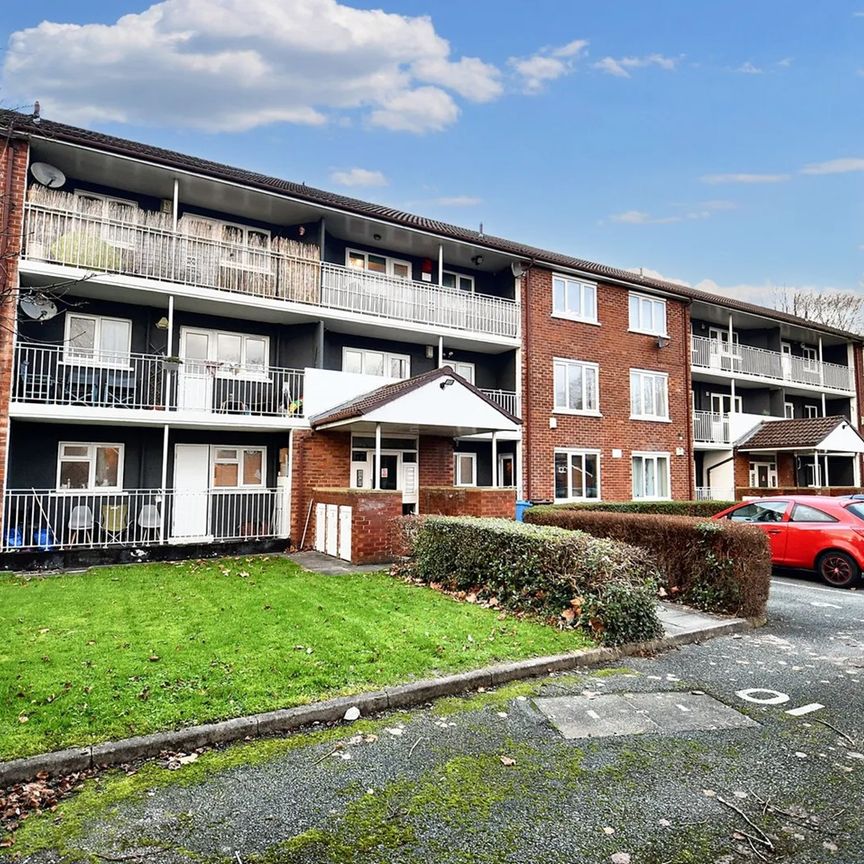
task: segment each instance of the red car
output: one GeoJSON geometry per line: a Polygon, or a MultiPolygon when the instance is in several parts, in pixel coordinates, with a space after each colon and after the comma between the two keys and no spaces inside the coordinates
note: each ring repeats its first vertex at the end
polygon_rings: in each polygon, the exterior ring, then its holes
{"type": "Polygon", "coordinates": [[[849,588],[857,583],[864,567],[864,500],[853,497],[832,497],[809,495],[793,495],[762,498],[740,503],[715,515],[712,519],[755,524],[762,528],[768,536],[771,548],[772,560],[775,566],[815,571],[828,584],[837,587],[849,588]]]}

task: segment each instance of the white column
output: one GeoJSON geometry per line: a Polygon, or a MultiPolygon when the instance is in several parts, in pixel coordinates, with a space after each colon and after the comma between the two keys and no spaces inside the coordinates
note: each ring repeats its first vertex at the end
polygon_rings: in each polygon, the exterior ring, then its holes
{"type": "Polygon", "coordinates": [[[814,451],[813,459],[814,465],[814,483],[817,487],[820,485],[819,481],[819,477],[820,471],[819,466],[818,451],[814,451]]]}
{"type": "Polygon", "coordinates": [[[443,244],[439,244],[438,251],[438,285],[443,287],[443,244]]]}
{"type": "Polygon", "coordinates": [[[380,491],[381,460],[381,424],[377,422],[375,430],[375,467],[374,484],[373,488],[380,491]]]}
{"type": "Polygon", "coordinates": [[[167,342],[167,356],[173,356],[174,319],[174,296],[169,294],[168,305],[168,319],[167,342]]]}
{"type": "Polygon", "coordinates": [[[826,487],[830,486],[829,472],[828,465],[828,453],[823,454],[824,464],[824,475],[822,479],[822,485],[826,487]]]}
{"type": "Polygon", "coordinates": [[[179,211],[179,180],[175,177],[173,184],[172,212],[173,230],[176,233],[178,225],[179,211]]]}
{"type": "Polygon", "coordinates": [[[523,451],[521,438],[516,441],[515,458],[515,465],[514,480],[517,492],[517,496],[520,500],[524,500],[524,491],[522,487],[522,453],[523,451]]]}
{"type": "Polygon", "coordinates": [[[821,395],[821,399],[822,415],[823,417],[827,416],[826,401],[826,396],[824,392],[821,395]]]}
{"type": "Polygon", "coordinates": [[[444,363],[443,348],[444,350],[443,336],[439,336],[438,343],[438,368],[442,368],[445,364],[444,363]]]}
{"type": "Polygon", "coordinates": [[[856,488],[860,488],[861,484],[861,454],[855,454],[853,460],[853,484],[856,488]]]}
{"type": "Polygon", "coordinates": [[[161,482],[162,497],[161,508],[161,520],[160,541],[164,541],[164,539],[167,535],[167,527],[166,522],[168,505],[167,496],[167,477],[168,465],[169,443],[169,427],[166,423],[163,428],[163,438],[162,459],[161,482]]]}
{"type": "MultiPolygon", "coordinates": [[[[821,387],[824,383],[823,354],[823,343],[821,335],[818,340],[818,350],[819,372],[819,381],[821,387]]],[[[824,394],[823,396],[823,417],[824,415],[824,394]]]]}
{"type": "Polygon", "coordinates": [[[492,482],[491,484],[493,488],[498,488],[498,460],[497,437],[497,432],[493,431],[491,439],[492,467],[492,482]]]}
{"type": "Polygon", "coordinates": [[[732,314],[730,313],[728,317],[728,350],[731,355],[733,352],[733,327],[732,314]]]}
{"type": "Polygon", "coordinates": [[[736,414],[736,407],[735,409],[736,399],[736,383],[733,377],[730,381],[730,415],[736,414]]]}

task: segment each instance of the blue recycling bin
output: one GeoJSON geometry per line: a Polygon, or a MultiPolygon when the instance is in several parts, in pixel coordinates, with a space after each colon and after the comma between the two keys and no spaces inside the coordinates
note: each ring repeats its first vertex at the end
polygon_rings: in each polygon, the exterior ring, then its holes
{"type": "Polygon", "coordinates": [[[7,547],[20,547],[24,546],[23,533],[20,528],[14,527],[7,530],[6,541],[7,547]]]}
{"type": "Polygon", "coordinates": [[[531,501],[522,500],[516,500],[515,519],[520,522],[524,521],[524,512],[532,506],[531,501]]]}
{"type": "Polygon", "coordinates": [[[52,535],[50,529],[46,528],[43,528],[34,530],[34,543],[41,551],[49,551],[52,547],[52,535]]]}

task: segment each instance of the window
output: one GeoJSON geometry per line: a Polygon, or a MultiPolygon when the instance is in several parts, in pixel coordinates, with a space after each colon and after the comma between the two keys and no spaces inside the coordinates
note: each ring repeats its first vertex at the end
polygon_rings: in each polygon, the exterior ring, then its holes
{"type": "Polygon", "coordinates": [[[271,236],[268,230],[235,223],[226,222],[196,215],[184,215],[180,222],[180,228],[188,235],[219,243],[219,263],[221,267],[269,272],[270,268],[269,252],[271,236]]]}
{"type": "Polygon", "coordinates": [[[776,488],[778,484],[777,476],[776,461],[751,461],[749,465],[749,483],[751,487],[758,488],[776,488]]]}
{"type": "Polygon", "coordinates": [[[644,453],[632,455],[632,487],[634,500],[657,499],[668,499],[670,495],[670,466],[669,455],[665,453],[644,453]]]}
{"type": "Polygon", "coordinates": [[[567,360],[554,360],[554,405],[556,411],[597,414],[599,410],[598,381],[599,369],[598,364],[567,360]]]}
{"type": "Polygon", "coordinates": [[[804,360],[804,368],[806,371],[815,372],[818,368],[818,354],[817,349],[812,346],[802,344],[802,353],[804,360]]]}
{"type": "Polygon", "coordinates": [[[475,292],[475,282],[473,276],[466,275],[444,270],[442,273],[442,286],[449,288],[456,288],[468,292],[475,292]]]}
{"type": "Polygon", "coordinates": [[[569,277],[560,275],[553,275],[553,315],[594,323],[597,323],[596,285],[569,277]]]}
{"type": "Polygon", "coordinates": [[[129,367],[131,343],[131,321],[127,320],[69,312],[65,318],[64,361],[70,362],[129,367]]]}
{"type": "Polygon", "coordinates": [[[725,518],[729,521],[738,522],[753,522],[760,523],[781,521],[788,505],[788,501],[768,501],[757,503],[751,503],[732,510],[725,518]]]}
{"type": "Polygon", "coordinates": [[[808,404],[804,406],[805,417],[809,419],[816,418],[819,416],[819,408],[815,405],[808,404]]]}
{"type": "MultiPolygon", "coordinates": [[[[269,362],[269,338],[264,336],[223,331],[202,330],[183,328],[181,332],[181,348],[185,361],[205,361],[217,364],[217,372],[236,374],[240,372],[262,373],[267,371],[269,362]]],[[[193,362],[191,371],[198,372],[193,362]]]]}
{"type": "Polygon", "coordinates": [[[787,419],[794,419],[795,416],[794,403],[788,402],[784,402],[784,417],[787,419]]]}
{"type": "Polygon", "coordinates": [[[455,455],[455,472],[454,485],[459,486],[476,486],[476,453],[463,453],[457,452],[455,455]]]}
{"type": "MultiPolygon", "coordinates": [[[[103,223],[99,232],[102,239],[113,247],[133,249],[137,240],[130,226],[137,223],[139,208],[136,202],[100,194],[75,190],[75,202],[77,212],[89,220],[98,220],[103,223]]],[[[88,233],[93,230],[89,224],[86,229],[88,233]]]]}
{"type": "Polygon", "coordinates": [[[631,369],[630,376],[631,400],[631,416],[638,419],[669,420],[668,401],[668,374],[631,369]]]}
{"type": "Polygon", "coordinates": [[[349,268],[363,270],[382,275],[408,280],[412,278],[412,267],[410,262],[373,253],[348,249],[346,253],[346,264],[349,268]]]}
{"type": "Polygon", "coordinates": [[[117,490],[122,488],[123,461],[124,445],[120,444],[86,443],[59,443],[58,454],[57,487],[61,489],[94,489],[117,490]]]}
{"type": "Polygon", "coordinates": [[[253,487],[265,485],[265,448],[214,447],[212,452],[213,480],[212,484],[214,488],[224,488],[253,487]]]}
{"type": "Polygon", "coordinates": [[[344,347],[343,352],[343,358],[342,371],[347,372],[400,379],[410,378],[410,357],[406,355],[344,347]]]}
{"type": "Polygon", "coordinates": [[[472,384],[475,384],[475,364],[471,362],[462,362],[459,361],[449,364],[457,374],[464,378],[472,384]]]}
{"type": "Polygon", "coordinates": [[[790,520],[792,522],[838,522],[836,518],[825,512],[814,507],[797,503],[794,508],[790,520]]]}
{"type": "Polygon", "coordinates": [[[599,471],[599,453],[590,451],[566,450],[556,450],[554,457],[554,479],[555,497],[556,501],[575,500],[597,500],[600,496],[599,471]]]}
{"type": "Polygon", "coordinates": [[[666,301],[639,294],[631,293],[629,297],[629,328],[633,331],[654,335],[667,336],[666,311],[666,301]]]}

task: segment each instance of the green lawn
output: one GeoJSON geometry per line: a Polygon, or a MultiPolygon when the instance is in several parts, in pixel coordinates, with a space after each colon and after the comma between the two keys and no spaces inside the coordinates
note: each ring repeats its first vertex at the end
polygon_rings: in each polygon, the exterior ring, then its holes
{"type": "Polygon", "coordinates": [[[333,576],[312,575],[281,557],[265,557],[101,568],[82,573],[43,577],[0,576],[0,759],[279,708],[446,672],[468,670],[496,661],[574,650],[588,642],[576,631],[561,632],[539,623],[500,618],[497,612],[458,602],[427,589],[411,586],[380,573],[333,576]]]}

